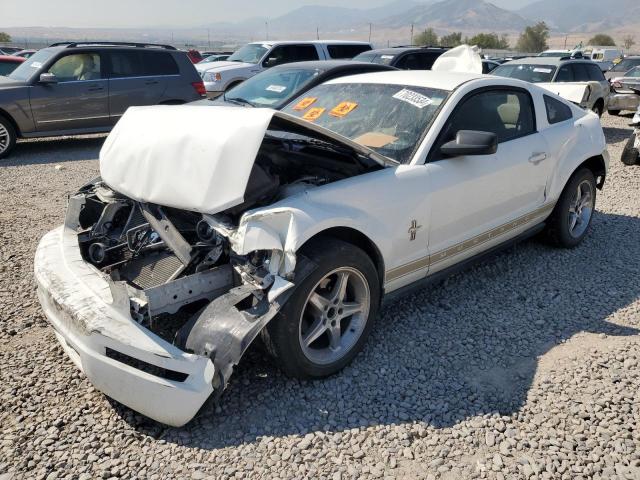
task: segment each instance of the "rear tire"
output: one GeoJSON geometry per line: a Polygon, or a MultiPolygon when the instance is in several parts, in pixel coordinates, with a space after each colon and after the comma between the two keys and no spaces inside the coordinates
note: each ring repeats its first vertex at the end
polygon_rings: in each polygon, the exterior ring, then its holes
{"type": "Polygon", "coordinates": [[[0,159],[7,157],[13,149],[16,143],[17,137],[16,132],[12,124],[4,117],[0,116],[0,159]]]}
{"type": "Polygon", "coordinates": [[[317,269],[294,287],[293,294],[277,315],[262,332],[262,338],[267,350],[274,358],[279,367],[289,376],[304,379],[322,378],[334,374],[350,363],[363,347],[372,328],[380,301],[380,285],[376,269],[372,261],[365,252],[351,244],[330,237],[315,240],[303,248],[303,253],[317,265],[317,269]]]}
{"type": "Polygon", "coordinates": [[[640,158],[640,153],[638,149],[634,147],[637,133],[633,133],[628,140],[624,148],[621,156],[621,160],[624,164],[629,166],[634,165],[639,163],[640,158]]]}
{"type": "Polygon", "coordinates": [[[546,233],[548,238],[553,245],[564,248],[573,248],[580,244],[588,232],[595,208],[596,192],[596,184],[594,174],[588,168],[581,168],[573,174],[567,183],[547,223],[546,233]]]}

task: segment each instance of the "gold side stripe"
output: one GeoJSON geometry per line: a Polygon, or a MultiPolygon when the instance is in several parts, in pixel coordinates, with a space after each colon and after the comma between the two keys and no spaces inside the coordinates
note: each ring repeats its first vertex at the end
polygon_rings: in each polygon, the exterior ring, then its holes
{"type": "Polygon", "coordinates": [[[391,281],[444,261],[456,255],[459,255],[470,249],[474,248],[523,226],[541,216],[551,213],[556,204],[547,204],[530,213],[524,215],[514,220],[485,232],[465,241],[459,243],[433,254],[392,269],[386,272],[386,280],[391,281]]]}

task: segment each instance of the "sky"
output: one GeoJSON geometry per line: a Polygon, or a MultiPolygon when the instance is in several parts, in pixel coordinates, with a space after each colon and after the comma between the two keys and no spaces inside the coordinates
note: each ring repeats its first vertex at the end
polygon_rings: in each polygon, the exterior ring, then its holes
{"type": "MultiPolygon", "coordinates": [[[[0,30],[4,27],[44,26],[69,27],[139,27],[164,26],[187,27],[227,21],[236,21],[258,16],[274,18],[304,5],[317,5],[348,6],[354,8],[372,8],[393,2],[393,0],[306,0],[118,0],[31,0],[0,0],[0,30]],[[28,10],[24,5],[28,2],[28,10]]],[[[534,0],[492,0],[497,5],[504,8],[518,8],[534,0]]]]}

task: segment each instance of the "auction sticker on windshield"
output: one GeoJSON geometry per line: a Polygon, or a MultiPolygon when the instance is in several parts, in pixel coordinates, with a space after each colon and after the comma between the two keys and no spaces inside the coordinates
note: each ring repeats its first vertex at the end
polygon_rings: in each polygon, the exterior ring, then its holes
{"type": "Polygon", "coordinates": [[[393,98],[403,101],[421,109],[433,103],[431,99],[428,97],[419,93],[405,88],[393,95],[393,98]]]}
{"type": "Polygon", "coordinates": [[[317,97],[306,97],[297,103],[293,108],[293,110],[300,111],[304,110],[317,101],[317,97]]]}
{"type": "Polygon", "coordinates": [[[329,113],[332,116],[341,118],[345,116],[355,109],[359,105],[354,102],[350,102],[344,101],[346,102],[342,102],[332,109],[329,113]]]}
{"type": "Polygon", "coordinates": [[[552,72],[552,69],[548,68],[543,68],[537,67],[539,68],[534,68],[533,71],[537,73],[545,73],[547,74],[552,72]]]}
{"type": "Polygon", "coordinates": [[[316,108],[312,108],[305,113],[302,117],[303,119],[311,122],[316,120],[317,119],[323,114],[326,109],[325,108],[315,107],[316,108]]]}
{"type": "Polygon", "coordinates": [[[276,92],[277,93],[281,93],[286,90],[287,87],[286,86],[278,85],[270,85],[265,89],[268,91],[276,92]]]}

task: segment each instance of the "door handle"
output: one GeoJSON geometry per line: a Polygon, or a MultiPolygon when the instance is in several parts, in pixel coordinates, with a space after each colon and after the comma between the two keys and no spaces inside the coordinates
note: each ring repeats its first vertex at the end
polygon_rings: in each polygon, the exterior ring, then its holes
{"type": "Polygon", "coordinates": [[[146,81],[145,84],[148,85],[155,85],[159,83],[157,80],[152,80],[150,81],[146,81]]]}
{"type": "Polygon", "coordinates": [[[89,90],[87,91],[92,92],[103,91],[104,89],[104,87],[91,87],[87,89],[89,90]]]}
{"type": "Polygon", "coordinates": [[[547,158],[547,154],[544,152],[535,152],[529,157],[528,161],[533,164],[536,165],[543,161],[547,158]]]}

